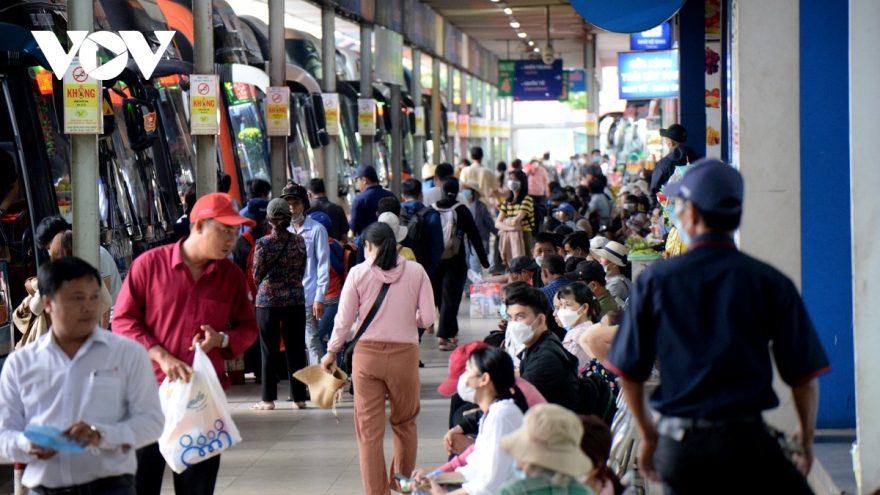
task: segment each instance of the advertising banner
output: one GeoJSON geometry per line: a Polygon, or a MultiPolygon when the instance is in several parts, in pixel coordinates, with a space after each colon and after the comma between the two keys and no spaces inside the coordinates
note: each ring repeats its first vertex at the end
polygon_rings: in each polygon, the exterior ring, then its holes
{"type": "Polygon", "coordinates": [[[458,114],[455,112],[446,112],[447,120],[447,137],[456,137],[457,128],[458,114]]]}
{"type": "Polygon", "coordinates": [[[63,77],[64,111],[64,132],[68,134],[103,134],[102,92],[100,89],[98,80],[88,75],[81,65],[79,57],[74,57],[63,77]]]}
{"type": "Polygon", "coordinates": [[[336,136],[340,134],[340,108],[339,95],[336,93],[323,93],[322,97],[326,122],[326,129],[329,135],[336,136]]]}
{"type": "Polygon", "coordinates": [[[518,60],[516,66],[513,87],[513,96],[515,101],[547,101],[558,100],[563,94],[563,77],[562,60],[556,60],[550,65],[545,64],[540,60],[518,60]]]}
{"type": "Polygon", "coordinates": [[[405,85],[403,66],[403,35],[384,28],[377,28],[375,31],[375,40],[376,50],[374,56],[374,76],[375,80],[382,82],[401,85],[405,85]]]}
{"type": "Polygon", "coordinates": [[[516,70],[516,60],[500,60],[498,63],[498,97],[509,97],[513,96],[513,87],[516,70]]]}
{"type": "Polygon", "coordinates": [[[267,136],[290,136],[290,131],[289,104],[290,90],[287,86],[275,87],[267,87],[265,105],[266,112],[267,136]]]}
{"type": "Polygon", "coordinates": [[[660,25],[649,30],[638,33],[632,33],[630,36],[630,50],[667,50],[672,48],[672,36],[670,22],[665,22],[660,25]]]}
{"type": "Polygon", "coordinates": [[[618,53],[619,99],[625,99],[675,98],[679,96],[679,61],[678,50],[669,50],[667,51],[618,53]]]}
{"type": "Polygon", "coordinates": [[[192,75],[190,81],[191,94],[190,103],[190,114],[191,118],[190,131],[192,135],[219,135],[218,89],[219,81],[219,75],[192,75]]]}

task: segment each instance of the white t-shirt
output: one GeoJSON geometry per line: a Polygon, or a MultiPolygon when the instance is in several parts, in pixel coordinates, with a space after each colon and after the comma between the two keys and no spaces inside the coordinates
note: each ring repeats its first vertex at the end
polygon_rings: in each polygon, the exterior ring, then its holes
{"type": "MultiPolygon", "coordinates": [[[[433,205],[435,203],[443,199],[443,195],[441,187],[436,186],[423,191],[423,199],[422,203],[427,206],[433,205]]],[[[457,202],[467,205],[468,203],[467,199],[460,192],[456,198],[457,202]]]]}
{"type": "Polygon", "coordinates": [[[502,485],[517,478],[513,470],[514,460],[500,448],[500,441],[502,437],[514,432],[522,426],[523,418],[522,412],[512,399],[507,399],[494,402],[481,420],[478,434],[473,451],[467,460],[467,465],[456,469],[457,472],[463,475],[466,481],[462,486],[469,495],[494,495],[502,485]]]}
{"type": "Polygon", "coordinates": [[[99,246],[100,251],[99,254],[99,270],[102,278],[110,278],[110,285],[109,289],[114,306],[122,284],[121,278],[116,263],[113,257],[103,246],[99,246]]]}

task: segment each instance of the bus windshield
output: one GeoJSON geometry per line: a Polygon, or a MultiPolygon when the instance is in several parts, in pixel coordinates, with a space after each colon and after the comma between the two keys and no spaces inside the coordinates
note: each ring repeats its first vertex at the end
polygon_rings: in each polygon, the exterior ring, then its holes
{"type": "Polygon", "coordinates": [[[181,89],[180,84],[187,76],[183,75],[172,75],[158,78],[159,102],[159,110],[163,127],[165,133],[169,155],[179,196],[183,193],[184,186],[195,181],[193,168],[194,158],[194,147],[192,138],[188,131],[188,94],[181,89]]]}
{"type": "Polygon", "coordinates": [[[243,181],[247,184],[257,178],[269,181],[268,148],[263,130],[265,127],[259,105],[256,89],[247,83],[228,83],[223,84],[227,95],[229,117],[238,157],[243,181]]]}

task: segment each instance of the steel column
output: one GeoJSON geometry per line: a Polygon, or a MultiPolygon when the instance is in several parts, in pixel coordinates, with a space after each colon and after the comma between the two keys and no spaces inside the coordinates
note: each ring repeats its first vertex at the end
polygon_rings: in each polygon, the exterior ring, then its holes
{"type": "MultiPolygon", "coordinates": [[[[422,97],[421,70],[421,50],[417,49],[412,49],[412,63],[411,84],[410,93],[415,106],[423,106],[422,97]]],[[[425,136],[414,136],[413,143],[413,153],[411,166],[412,172],[412,176],[418,180],[422,180],[421,173],[421,169],[424,162],[425,136]]]]}
{"type": "MultiPolygon", "coordinates": [[[[284,23],[284,0],[268,0],[269,12],[269,31],[270,57],[271,61],[269,69],[270,73],[270,85],[275,86],[286,86],[285,32],[284,23]]],[[[270,136],[271,177],[273,197],[280,197],[287,180],[288,158],[287,136],[270,136]]]]}
{"type": "MultiPolygon", "coordinates": [[[[372,72],[372,38],[373,30],[371,26],[367,25],[361,25],[361,33],[360,88],[361,98],[372,98],[373,93],[372,86],[373,75],[372,72]]],[[[374,165],[373,150],[373,136],[361,136],[361,153],[360,162],[364,164],[374,165]]]]}
{"type": "MultiPolygon", "coordinates": [[[[322,53],[323,69],[322,90],[327,93],[335,93],[336,89],[335,22],[335,9],[330,6],[323,6],[322,11],[322,53]]],[[[329,136],[329,145],[323,148],[324,160],[324,169],[322,175],[324,179],[327,198],[332,202],[338,201],[339,168],[339,153],[337,140],[339,136],[329,136]]]]}
{"type": "MultiPolygon", "coordinates": [[[[211,0],[193,0],[194,56],[194,70],[196,74],[214,74],[213,6],[211,0]]],[[[216,136],[208,135],[194,135],[196,150],[196,189],[198,197],[217,191],[217,159],[216,136]]]]}

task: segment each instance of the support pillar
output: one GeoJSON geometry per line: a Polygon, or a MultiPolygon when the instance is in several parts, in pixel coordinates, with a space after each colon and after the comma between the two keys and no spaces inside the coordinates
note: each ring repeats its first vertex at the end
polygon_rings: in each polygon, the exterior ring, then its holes
{"type": "MultiPolygon", "coordinates": [[[[326,93],[336,93],[335,20],[335,9],[330,6],[323,6],[322,11],[322,33],[323,71],[322,90],[326,93]]],[[[332,202],[337,202],[338,198],[339,170],[339,160],[338,136],[331,135],[329,145],[323,148],[324,162],[324,169],[321,175],[324,179],[327,198],[332,202]]]]}
{"type": "MultiPolygon", "coordinates": [[[[587,98],[587,114],[598,114],[599,99],[598,94],[599,90],[598,86],[599,74],[596,67],[596,53],[595,34],[588,34],[586,43],[584,45],[584,50],[587,98]]],[[[586,140],[587,144],[587,153],[594,149],[599,149],[597,136],[588,136],[586,140]]]]}
{"type": "MultiPolygon", "coordinates": [[[[211,0],[193,0],[194,58],[194,70],[196,74],[214,74],[213,6],[211,0]]],[[[194,138],[196,150],[196,192],[199,197],[216,191],[217,185],[217,159],[216,136],[206,135],[196,135],[194,138]]]]}
{"type": "MultiPolygon", "coordinates": [[[[454,83],[455,69],[450,63],[447,66],[448,75],[447,80],[447,103],[446,105],[447,111],[452,112],[456,111],[454,104],[454,83]]],[[[458,133],[454,128],[451,132],[453,136],[447,136],[446,161],[455,165],[453,162],[455,153],[455,137],[458,133]]]]}
{"type": "Polygon", "coordinates": [[[440,74],[441,66],[439,57],[432,57],[432,92],[431,96],[432,120],[431,128],[432,136],[432,164],[435,166],[441,162],[441,149],[444,140],[443,131],[442,120],[446,118],[442,111],[441,100],[441,79],[440,74]]]}
{"type": "MultiPolygon", "coordinates": [[[[422,52],[418,49],[412,49],[412,67],[411,80],[412,84],[411,91],[411,96],[415,106],[423,106],[421,76],[421,64],[422,52]]],[[[425,158],[425,136],[414,136],[412,162],[410,165],[412,169],[412,176],[418,180],[422,180],[421,171],[425,158]]]]}
{"type": "MultiPolygon", "coordinates": [[[[284,14],[284,0],[269,0],[269,38],[271,63],[269,68],[270,74],[270,85],[275,86],[286,86],[285,30],[283,22],[284,14]]],[[[273,197],[280,197],[287,180],[288,158],[287,136],[270,136],[270,154],[271,178],[273,197]]]]}
{"type": "MultiPolygon", "coordinates": [[[[99,166],[98,157],[98,135],[75,135],[70,135],[72,200],[73,230],[73,249],[74,255],[88,262],[94,267],[100,267],[99,256],[100,239],[98,177],[99,166]]],[[[69,29],[92,32],[94,28],[94,8],[91,0],[70,0],[70,16],[69,29]]]]}
{"type": "Polygon", "coordinates": [[[391,113],[392,128],[391,133],[392,142],[391,157],[391,171],[392,175],[391,188],[392,192],[399,196],[401,192],[402,176],[403,145],[402,138],[403,134],[402,129],[401,94],[401,86],[397,84],[389,84],[391,95],[389,109],[391,113]]]}
{"type": "Polygon", "coordinates": [[[870,189],[880,183],[880,171],[875,164],[877,135],[880,131],[880,122],[877,118],[880,104],[876,97],[876,82],[880,76],[880,62],[876,55],[876,47],[880,45],[880,33],[875,22],[880,16],[880,4],[872,0],[849,0],[849,84],[851,202],[852,220],[852,281],[853,299],[856,407],[859,460],[856,466],[861,495],[867,495],[880,487],[880,424],[875,420],[880,414],[880,362],[872,353],[880,344],[880,334],[877,330],[877,322],[880,317],[880,287],[876,282],[880,276],[880,259],[876,255],[876,247],[880,245],[880,231],[876,227],[876,219],[880,213],[880,198],[870,189]]]}
{"type": "MultiPolygon", "coordinates": [[[[361,98],[372,98],[373,93],[372,88],[372,37],[373,31],[372,26],[361,24],[361,33],[360,88],[361,98]]],[[[361,136],[361,152],[360,163],[375,166],[373,155],[373,136],[361,136]]]]}
{"type": "MultiPolygon", "coordinates": [[[[470,115],[470,109],[467,101],[468,95],[472,93],[469,88],[470,82],[469,76],[463,71],[459,71],[461,93],[459,109],[459,115],[470,115]]],[[[460,136],[459,149],[459,159],[454,162],[458,162],[468,157],[468,149],[470,138],[470,130],[469,128],[468,137],[460,136]]],[[[459,163],[453,163],[456,168],[459,163]]]]}

